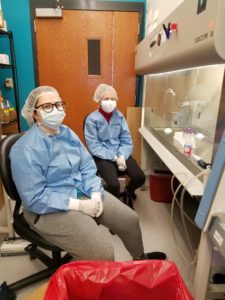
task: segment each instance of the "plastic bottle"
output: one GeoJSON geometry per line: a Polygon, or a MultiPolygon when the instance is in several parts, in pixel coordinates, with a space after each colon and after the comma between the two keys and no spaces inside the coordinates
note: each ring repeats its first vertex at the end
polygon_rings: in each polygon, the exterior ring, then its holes
{"type": "Polygon", "coordinates": [[[11,107],[9,108],[10,120],[13,121],[17,119],[17,116],[16,111],[14,107],[11,107]]]}
{"type": "Polygon", "coordinates": [[[192,152],[193,144],[194,135],[193,131],[189,128],[187,128],[183,130],[184,149],[184,154],[188,156],[191,156],[192,152]]]}
{"type": "Polygon", "coordinates": [[[8,100],[4,100],[5,106],[6,107],[8,108],[9,112],[10,121],[14,121],[16,118],[15,110],[10,101],[8,100]]]}
{"type": "Polygon", "coordinates": [[[4,100],[3,101],[3,123],[9,123],[10,121],[9,107],[8,103],[4,100]]]}

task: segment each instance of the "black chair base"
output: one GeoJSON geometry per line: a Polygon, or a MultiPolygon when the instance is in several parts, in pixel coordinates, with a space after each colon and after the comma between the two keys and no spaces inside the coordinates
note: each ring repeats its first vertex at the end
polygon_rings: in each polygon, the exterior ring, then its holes
{"type": "Polygon", "coordinates": [[[122,202],[132,209],[134,209],[133,204],[133,200],[132,195],[129,194],[126,190],[125,188],[124,192],[120,193],[120,198],[122,198],[122,202]]]}
{"type": "Polygon", "coordinates": [[[52,258],[51,258],[35,246],[31,244],[24,249],[28,252],[29,256],[30,255],[31,259],[36,258],[37,258],[41,261],[46,265],[47,265],[47,268],[43,270],[31,275],[24,278],[13,283],[8,285],[9,289],[14,292],[33,284],[50,277],[58,268],[60,266],[68,262],[73,258],[67,253],[62,257],[61,256],[59,252],[52,252],[53,256],[52,258]]]}

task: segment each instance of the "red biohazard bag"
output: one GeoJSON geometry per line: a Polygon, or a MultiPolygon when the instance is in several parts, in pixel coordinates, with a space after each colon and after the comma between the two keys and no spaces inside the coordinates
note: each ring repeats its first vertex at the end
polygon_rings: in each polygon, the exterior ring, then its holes
{"type": "Polygon", "coordinates": [[[175,264],[171,261],[149,260],[142,261],[115,262],[95,261],[79,261],[66,264],[60,267],[51,278],[43,300],[164,300],[194,300],[188,291],[181,277],[175,264]]]}

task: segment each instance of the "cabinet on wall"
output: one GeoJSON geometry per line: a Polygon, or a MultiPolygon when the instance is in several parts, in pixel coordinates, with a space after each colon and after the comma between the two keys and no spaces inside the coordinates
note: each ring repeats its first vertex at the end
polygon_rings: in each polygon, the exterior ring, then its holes
{"type": "MultiPolygon", "coordinates": [[[[12,83],[14,98],[14,100],[9,102],[15,105],[10,106],[7,102],[3,102],[1,96],[0,132],[0,139],[5,135],[13,133],[16,133],[20,131],[19,110],[19,99],[17,79],[16,66],[14,49],[13,38],[13,34],[9,31],[7,32],[0,29],[0,41],[3,46],[7,45],[7,51],[9,54],[9,61],[1,59],[0,64],[0,78],[2,79],[0,85],[0,89],[2,90],[4,84],[5,78],[12,78],[12,83]],[[6,39],[6,42],[3,42],[2,39],[6,39]]],[[[7,234],[10,238],[14,238],[14,232],[13,227],[11,222],[12,214],[10,203],[10,200],[4,189],[0,179],[0,233],[7,234]]]]}
{"type": "MultiPolygon", "coordinates": [[[[4,203],[4,200],[3,193],[1,179],[0,182],[0,211],[4,203]]],[[[0,138],[2,135],[2,127],[0,123],[0,138]]]]}
{"type": "Polygon", "coordinates": [[[15,109],[14,111],[12,107],[7,109],[9,109],[9,119],[7,120],[2,120],[1,118],[2,128],[2,135],[6,134],[15,133],[20,131],[19,110],[19,100],[18,85],[17,78],[16,65],[14,47],[13,39],[13,35],[11,31],[5,31],[0,29],[0,38],[3,39],[3,38],[8,39],[9,55],[9,63],[0,63],[0,70],[1,76],[4,76],[3,72],[4,69],[11,70],[12,82],[13,86],[14,96],[15,109]],[[12,116],[14,115],[15,117],[12,116]]]}

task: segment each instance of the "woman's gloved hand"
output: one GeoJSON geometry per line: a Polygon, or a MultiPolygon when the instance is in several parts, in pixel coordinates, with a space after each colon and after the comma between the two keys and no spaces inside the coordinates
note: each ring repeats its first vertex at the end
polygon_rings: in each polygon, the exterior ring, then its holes
{"type": "Polygon", "coordinates": [[[69,209],[73,210],[80,211],[92,217],[98,217],[102,214],[103,210],[103,204],[101,198],[100,200],[92,199],[86,199],[82,200],[78,199],[70,198],[69,207],[69,209]]]}
{"type": "Polygon", "coordinates": [[[102,202],[101,193],[102,192],[92,192],[91,195],[91,199],[94,200],[101,200],[102,202]]]}
{"type": "Polygon", "coordinates": [[[97,201],[99,204],[99,210],[96,216],[97,217],[98,217],[102,214],[103,210],[103,204],[101,194],[102,196],[101,192],[93,192],[92,191],[91,196],[92,201],[97,201]]]}
{"type": "Polygon", "coordinates": [[[125,171],[127,168],[125,158],[124,156],[118,156],[120,157],[116,157],[115,159],[117,166],[120,172],[121,171],[125,171]]]}
{"type": "Polygon", "coordinates": [[[98,217],[102,214],[103,210],[103,205],[102,200],[90,199],[86,199],[88,200],[78,200],[80,201],[79,210],[86,214],[87,214],[93,217],[98,217]]]}

